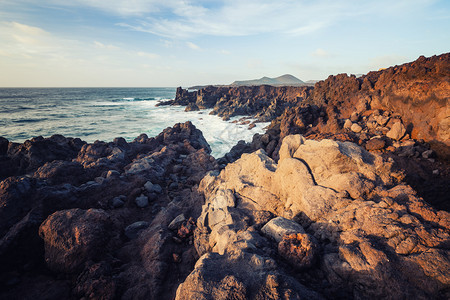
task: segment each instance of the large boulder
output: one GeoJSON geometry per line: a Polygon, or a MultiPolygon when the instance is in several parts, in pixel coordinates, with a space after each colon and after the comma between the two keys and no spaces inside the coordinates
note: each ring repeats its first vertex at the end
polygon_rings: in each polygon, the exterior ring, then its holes
{"type": "Polygon", "coordinates": [[[9,143],[8,150],[6,154],[9,159],[8,164],[14,166],[8,174],[1,174],[4,176],[21,175],[35,170],[47,162],[50,162],[54,160],[70,160],[74,158],[85,143],[78,138],[66,138],[60,135],[55,135],[49,138],[36,137],[26,141],[22,144],[14,143],[9,143]]]}
{"type": "Polygon", "coordinates": [[[112,233],[112,223],[110,217],[105,211],[98,209],[80,210],[82,209],[71,209],[56,212],[49,216],[40,226],[39,233],[45,244],[45,256],[46,262],[49,268],[57,272],[70,273],[79,270],[88,260],[97,259],[104,253],[105,247],[109,241],[112,233]]]}
{"type": "MultiPolygon", "coordinates": [[[[232,279],[234,292],[245,293],[248,298],[257,298],[259,287],[264,286],[269,266],[275,262],[277,274],[284,280],[278,284],[304,296],[307,291],[292,284],[295,278],[290,278],[286,273],[293,265],[310,275],[301,276],[303,285],[312,286],[326,297],[359,298],[385,298],[400,299],[413,296],[419,299],[448,298],[450,255],[448,244],[450,237],[450,214],[432,209],[408,186],[401,182],[402,175],[392,171],[392,162],[370,153],[352,143],[327,140],[318,141],[306,140],[300,136],[287,137],[280,149],[280,159],[278,165],[262,151],[242,155],[240,159],[229,165],[219,174],[210,173],[201,181],[200,188],[204,193],[206,200],[201,214],[197,221],[198,228],[195,234],[195,243],[198,253],[204,255],[178,291],[177,297],[182,300],[184,295],[202,295],[208,292],[233,295],[223,282],[232,279]],[[277,245],[265,238],[256,221],[265,211],[300,223],[307,233],[285,234],[285,241],[277,245]],[[248,264],[258,261],[251,255],[257,255],[261,258],[259,275],[251,278],[237,275],[246,269],[244,261],[248,264]],[[215,269],[214,277],[207,276],[209,268],[215,269]],[[221,266],[226,262],[230,269],[221,266]]],[[[247,268],[257,269],[252,265],[247,268]]]]}

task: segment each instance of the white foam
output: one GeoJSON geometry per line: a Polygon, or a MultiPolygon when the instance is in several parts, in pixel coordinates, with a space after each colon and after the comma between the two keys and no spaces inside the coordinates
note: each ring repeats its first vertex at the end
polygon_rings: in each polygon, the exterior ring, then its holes
{"type": "MultiPolygon", "coordinates": [[[[158,135],[162,130],[175,124],[190,121],[203,132],[205,138],[212,148],[212,155],[217,158],[221,157],[225,154],[240,140],[250,141],[255,133],[262,133],[264,128],[269,123],[258,123],[250,131],[248,125],[239,125],[231,122],[241,117],[236,117],[229,121],[223,121],[219,116],[209,115],[210,110],[191,112],[184,112],[185,107],[177,106],[164,106],[156,107],[157,101],[152,100],[146,101],[127,101],[113,102],[104,100],[96,101],[83,101],[63,102],[50,108],[38,106],[34,109],[0,115],[1,121],[4,126],[0,127],[0,136],[14,136],[12,141],[21,142],[32,137],[41,135],[47,137],[57,133],[69,137],[78,137],[90,143],[96,140],[111,141],[116,137],[122,137],[130,142],[141,133],[145,133],[150,137],[158,135]],[[16,122],[25,119],[38,119],[42,122],[16,122]]],[[[126,99],[136,99],[134,98],[122,98],[126,99]]]]}
{"type": "Polygon", "coordinates": [[[213,110],[208,110],[185,112],[184,107],[174,106],[163,106],[161,107],[156,107],[150,114],[158,114],[158,116],[167,126],[171,126],[176,123],[190,121],[200,130],[201,130],[205,138],[210,145],[212,150],[212,155],[217,158],[221,157],[227,153],[235,145],[241,140],[248,142],[252,139],[253,135],[257,133],[263,133],[265,128],[270,124],[268,123],[255,123],[255,127],[249,130],[249,125],[240,125],[237,123],[231,123],[235,120],[242,118],[242,116],[232,118],[228,121],[224,121],[219,117],[215,115],[208,115],[213,110]]]}

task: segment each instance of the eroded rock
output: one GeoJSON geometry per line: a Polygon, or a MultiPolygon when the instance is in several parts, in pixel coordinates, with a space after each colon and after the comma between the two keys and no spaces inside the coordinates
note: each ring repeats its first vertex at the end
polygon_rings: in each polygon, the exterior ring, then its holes
{"type": "Polygon", "coordinates": [[[418,197],[410,187],[400,182],[403,177],[392,170],[392,162],[370,153],[352,143],[327,140],[318,141],[306,140],[299,136],[285,138],[286,144],[281,146],[278,165],[261,150],[244,155],[234,163],[228,165],[218,174],[210,174],[203,179],[200,185],[206,199],[201,215],[197,221],[198,228],[195,235],[195,244],[199,253],[212,252],[204,255],[195,268],[178,290],[177,297],[181,299],[185,295],[202,295],[205,291],[229,293],[219,282],[228,276],[239,278],[235,285],[246,291],[247,297],[256,298],[258,288],[252,287],[264,285],[267,267],[275,265],[276,273],[284,279],[280,284],[301,295],[285,272],[284,261],[314,275],[305,281],[316,287],[327,297],[334,297],[379,298],[389,294],[398,299],[414,294],[416,298],[438,298],[448,293],[449,277],[443,276],[450,267],[449,250],[445,246],[450,237],[450,216],[447,212],[434,210],[418,197]],[[258,229],[255,211],[269,211],[274,215],[296,220],[304,225],[309,236],[299,232],[278,246],[273,245],[258,229]],[[245,261],[259,261],[262,267],[259,277],[236,277],[244,263],[240,257],[247,257],[245,261]],[[285,258],[279,261],[273,258],[274,247],[285,258]],[[215,270],[214,277],[205,276],[210,268],[215,270]],[[325,277],[320,283],[313,280],[318,274],[325,277]],[[217,266],[226,263],[233,271],[217,266]],[[324,255],[317,255],[319,247],[324,255]],[[261,259],[251,258],[257,254],[261,259]]]}
{"type": "Polygon", "coordinates": [[[59,211],[48,217],[40,226],[39,233],[45,244],[45,256],[46,262],[49,268],[55,271],[67,273],[75,272],[81,268],[85,262],[91,259],[98,259],[104,252],[104,248],[111,236],[111,230],[112,224],[109,216],[105,211],[97,209],[82,210],[80,209],[70,209],[72,210],[59,211]]]}

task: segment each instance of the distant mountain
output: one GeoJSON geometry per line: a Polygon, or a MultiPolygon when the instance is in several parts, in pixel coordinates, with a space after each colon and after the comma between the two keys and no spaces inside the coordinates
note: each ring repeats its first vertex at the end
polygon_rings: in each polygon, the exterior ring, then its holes
{"type": "Polygon", "coordinates": [[[284,86],[294,86],[305,85],[305,83],[299,79],[292,75],[288,74],[274,78],[264,77],[263,77],[259,79],[240,81],[236,81],[231,84],[231,86],[253,86],[261,85],[284,86]]]}

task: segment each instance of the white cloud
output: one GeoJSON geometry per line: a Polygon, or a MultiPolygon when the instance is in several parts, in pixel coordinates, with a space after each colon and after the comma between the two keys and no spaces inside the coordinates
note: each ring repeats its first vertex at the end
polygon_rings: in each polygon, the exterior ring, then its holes
{"type": "MultiPolygon", "coordinates": [[[[304,35],[311,34],[328,27],[343,19],[351,19],[367,15],[377,15],[381,17],[385,15],[407,14],[410,10],[419,10],[435,0],[400,0],[393,2],[389,0],[366,1],[344,0],[337,1],[331,0],[302,1],[298,0],[280,0],[276,1],[268,0],[199,0],[195,1],[183,0],[134,0],[130,1],[122,0],[101,1],[97,0],[74,0],[70,1],[56,0],[41,0],[38,5],[46,6],[50,5],[64,7],[85,7],[97,9],[111,15],[120,16],[122,20],[118,25],[134,30],[151,33],[162,37],[187,39],[201,35],[224,36],[242,36],[266,33],[271,33],[295,35],[304,35]]],[[[15,0],[19,3],[32,3],[36,6],[36,1],[28,0],[15,0]]]]}
{"type": "Polygon", "coordinates": [[[201,50],[201,48],[197,45],[191,42],[186,42],[186,44],[190,49],[197,50],[201,50]]]}
{"type": "Polygon", "coordinates": [[[122,48],[95,40],[91,41],[73,40],[51,33],[39,28],[16,22],[0,22],[0,69],[4,71],[0,76],[0,86],[80,86],[143,85],[148,84],[148,78],[154,78],[156,86],[161,77],[157,74],[163,59],[158,54],[137,50],[132,47],[122,48]],[[145,69],[139,68],[146,63],[149,67],[145,69]]]}
{"type": "Polygon", "coordinates": [[[146,18],[123,22],[119,25],[135,30],[146,32],[169,38],[189,38],[200,35],[223,36],[242,36],[266,33],[277,33],[293,35],[302,35],[311,34],[330,26],[341,20],[372,14],[385,15],[383,14],[401,13],[412,7],[416,10],[418,5],[427,5],[430,0],[397,1],[394,6],[389,0],[369,1],[362,1],[344,0],[340,1],[322,0],[308,2],[304,1],[288,0],[271,1],[265,0],[230,0],[226,1],[215,1],[214,5],[202,6],[203,0],[196,5],[192,5],[190,1],[162,1],[158,8],[165,13],[160,16],[150,11],[146,12],[146,18]]]}
{"type": "Polygon", "coordinates": [[[119,47],[112,45],[106,45],[100,42],[96,41],[94,41],[94,44],[95,48],[101,49],[116,50],[120,49],[119,47]]]}
{"type": "Polygon", "coordinates": [[[221,54],[225,55],[229,55],[232,53],[230,51],[223,49],[218,52],[221,54]]]}

